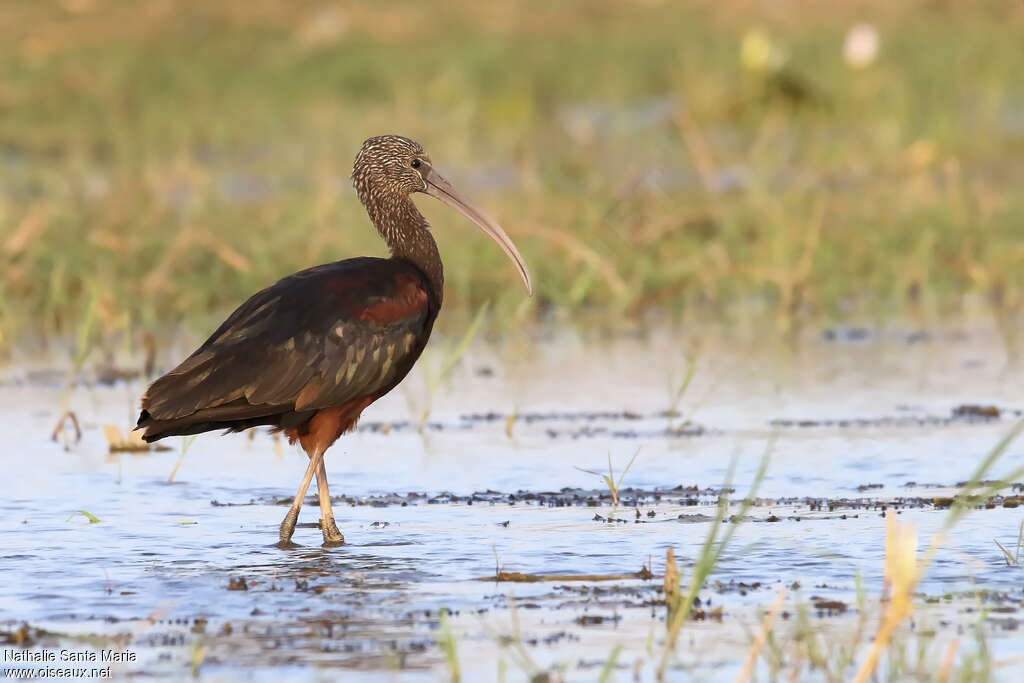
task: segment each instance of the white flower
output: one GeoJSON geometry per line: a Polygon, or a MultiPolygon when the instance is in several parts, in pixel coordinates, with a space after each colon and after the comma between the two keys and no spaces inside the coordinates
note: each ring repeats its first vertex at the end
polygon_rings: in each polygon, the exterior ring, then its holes
{"type": "Polygon", "coordinates": [[[844,42],[843,51],[844,59],[849,66],[856,68],[862,68],[871,64],[876,58],[879,50],[880,42],[879,34],[875,27],[866,23],[860,23],[855,25],[848,31],[844,42]]]}

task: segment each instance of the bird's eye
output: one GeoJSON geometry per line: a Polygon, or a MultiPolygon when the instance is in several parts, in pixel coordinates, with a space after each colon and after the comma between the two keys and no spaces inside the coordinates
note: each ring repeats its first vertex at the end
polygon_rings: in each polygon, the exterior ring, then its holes
{"type": "Polygon", "coordinates": [[[414,168],[419,168],[422,162],[418,159],[413,159],[410,165],[414,168]]]}

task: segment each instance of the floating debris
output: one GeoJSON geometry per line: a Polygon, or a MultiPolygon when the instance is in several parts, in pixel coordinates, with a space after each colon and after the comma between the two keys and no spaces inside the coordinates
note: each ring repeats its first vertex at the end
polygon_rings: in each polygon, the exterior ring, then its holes
{"type": "Polygon", "coordinates": [[[831,599],[827,599],[817,596],[812,596],[811,600],[813,608],[818,611],[818,616],[832,616],[841,614],[849,609],[848,605],[843,601],[831,599]]]}
{"type": "Polygon", "coordinates": [[[1001,410],[997,407],[993,405],[986,405],[964,404],[954,408],[951,415],[956,419],[964,419],[970,421],[978,420],[983,421],[998,420],[1001,415],[1001,410]]]}
{"type": "Polygon", "coordinates": [[[132,431],[123,434],[116,425],[106,424],[103,428],[108,447],[110,453],[131,452],[170,451],[170,448],[158,443],[148,443],[143,440],[140,433],[132,431]]]}
{"type": "Polygon", "coordinates": [[[44,637],[51,634],[41,629],[32,627],[27,623],[23,623],[20,627],[11,631],[0,631],[0,642],[17,646],[23,648],[29,648],[34,646],[44,637]]]}
{"type": "Polygon", "coordinates": [[[649,568],[645,566],[638,571],[631,573],[605,574],[553,574],[549,575],[499,571],[494,576],[481,577],[475,580],[482,581],[529,583],[559,581],[577,581],[588,582],[626,580],[631,579],[651,580],[655,577],[649,568]]]}
{"type": "Polygon", "coordinates": [[[59,438],[63,437],[65,451],[70,445],[67,438],[66,424],[70,422],[74,430],[74,439],[72,444],[77,444],[81,441],[82,435],[82,431],[76,414],[72,411],[65,411],[56,424],[51,434],[51,441],[57,443],[59,438]]]}

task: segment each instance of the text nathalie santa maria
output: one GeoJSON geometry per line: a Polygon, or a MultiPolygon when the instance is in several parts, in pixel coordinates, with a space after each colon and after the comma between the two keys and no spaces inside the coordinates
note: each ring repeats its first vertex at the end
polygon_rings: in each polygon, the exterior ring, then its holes
{"type": "Polygon", "coordinates": [[[48,649],[38,650],[28,650],[5,648],[3,652],[3,662],[33,663],[78,662],[134,662],[138,659],[135,652],[128,650],[107,649],[95,650],[76,650],[68,649],[52,650],[48,649]]]}

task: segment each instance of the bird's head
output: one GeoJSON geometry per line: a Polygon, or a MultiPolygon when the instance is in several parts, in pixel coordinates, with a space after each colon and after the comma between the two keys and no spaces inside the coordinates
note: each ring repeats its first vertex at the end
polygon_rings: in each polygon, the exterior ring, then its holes
{"type": "Polygon", "coordinates": [[[369,138],[365,141],[355,159],[352,176],[353,184],[361,201],[373,215],[375,211],[381,212],[384,219],[390,214],[398,215],[398,207],[414,193],[421,192],[432,196],[461,213],[497,242],[516,266],[529,292],[532,293],[532,285],[526,265],[512,241],[500,226],[463,196],[443,177],[434,170],[430,157],[418,142],[395,134],[369,138]]]}
{"type": "Polygon", "coordinates": [[[420,144],[411,139],[395,135],[385,135],[371,138],[364,142],[355,159],[352,176],[353,184],[364,203],[368,200],[382,201],[392,196],[400,197],[407,196],[415,192],[424,191],[425,181],[420,172],[425,162],[429,167],[430,158],[420,144]]]}

